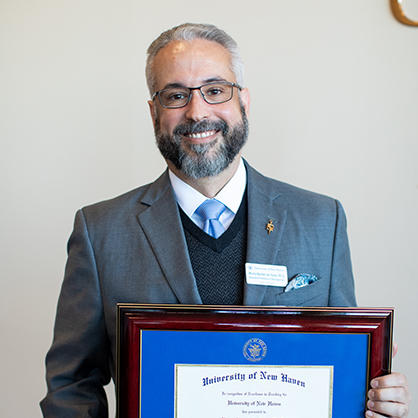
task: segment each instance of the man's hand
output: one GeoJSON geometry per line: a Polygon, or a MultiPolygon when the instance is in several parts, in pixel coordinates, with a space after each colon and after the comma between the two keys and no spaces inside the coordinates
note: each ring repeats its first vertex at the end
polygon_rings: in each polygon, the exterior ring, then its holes
{"type": "MultiPolygon", "coordinates": [[[[400,373],[394,373],[376,378],[371,381],[371,389],[368,394],[368,398],[366,416],[368,418],[382,418],[387,417],[400,418],[404,418],[408,416],[411,397],[409,390],[408,382],[405,376],[400,373]]],[[[395,356],[398,350],[398,346],[394,342],[393,352],[393,356],[395,356]]]]}

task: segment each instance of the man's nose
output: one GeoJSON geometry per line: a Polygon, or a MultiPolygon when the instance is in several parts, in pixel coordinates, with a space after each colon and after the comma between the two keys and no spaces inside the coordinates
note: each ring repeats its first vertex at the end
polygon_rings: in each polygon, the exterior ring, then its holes
{"type": "Polygon", "coordinates": [[[196,122],[204,119],[209,117],[210,109],[211,105],[206,102],[202,96],[201,92],[197,89],[191,91],[191,97],[189,102],[186,108],[185,117],[190,120],[192,120],[196,122]]]}

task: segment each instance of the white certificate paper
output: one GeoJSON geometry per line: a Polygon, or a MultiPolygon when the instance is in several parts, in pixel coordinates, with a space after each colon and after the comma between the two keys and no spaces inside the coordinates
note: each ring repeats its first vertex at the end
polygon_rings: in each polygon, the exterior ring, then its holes
{"type": "Polygon", "coordinates": [[[323,418],[332,417],[332,400],[333,366],[285,366],[197,365],[175,364],[175,418],[237,418],[252,417],[275,418],[323,418]]]}

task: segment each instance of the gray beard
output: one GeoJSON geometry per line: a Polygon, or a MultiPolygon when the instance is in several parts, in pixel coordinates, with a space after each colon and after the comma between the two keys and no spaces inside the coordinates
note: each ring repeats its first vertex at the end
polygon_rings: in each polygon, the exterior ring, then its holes
{"type": "Polygon", "coordinates": [[[160,128],[160,122],[158,116],[156,118],[155,129],[155,133],[157,145],[163,157],[172,162],[177,169],[186,176],[193,179],[197,179],[216,176],[223,172],[234,160],[248,139],[249,127],[248,120],[245,114],[245,109],[241,105],[242,122],[230,129],[226,122],[222,121],[217,121],[213,122],[205,120],[198,122],[178,125],[174,130],[172,135],[162,134],[160,128]],[[222,138],[219,138],[207,144],[190,144],[186,142],[182,142],[182,135],[193,133],[207,132],[214,130],[222,132],[222,138]],[[188,149],[183,149],[182,145],[188,149]],[[216,146],[217,150],[213,150],[216,146]]]}

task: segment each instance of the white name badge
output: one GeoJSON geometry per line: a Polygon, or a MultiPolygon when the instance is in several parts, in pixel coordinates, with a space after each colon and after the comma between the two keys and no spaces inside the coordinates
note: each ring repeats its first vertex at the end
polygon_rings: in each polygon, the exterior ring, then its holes
{"type": "Polygon", "coordinates": [[[261,285],[284,287],[288,284],[287,267],[285,266],[281,266],[265,264],[247,263],[245,264],[246,271],[246,280],[248,284],[261,285]]]}

